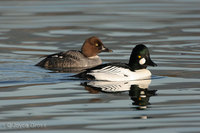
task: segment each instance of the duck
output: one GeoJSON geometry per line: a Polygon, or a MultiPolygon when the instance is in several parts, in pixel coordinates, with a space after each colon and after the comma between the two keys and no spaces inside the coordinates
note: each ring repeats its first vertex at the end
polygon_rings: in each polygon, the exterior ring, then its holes
{"type": "Polygon", "coordinates": [[[147,79],[151,78],[151,72],[147,69],[147,66],[156,66],[158,65],[151,60],[149,51],[147,47],[143,44],[137,44],[133,49],[129,59],[129,63],[118,63],[120,62],[113,63],[109,63],[103,64],[84,70],[84,71],[72,76],[75,77],[88,80],[92,80],[111,81],[123,81],[138,80],[147,79]]]}
{"type": "Polygon", "coordinates": [[[112,52],[112,50],[105,47],[101,40],[97,37],[95,36],[93,36],[86,39],[81,48],[81,50],[71,50],[57,53],[45,56],[45,57],[43,60],[36,64],[36,66],[39,66],[45,68],[51,69],[62,68],[87,68],[96,66],[102,64],[102,59],[97,55],[102,52],[112,52]]]}

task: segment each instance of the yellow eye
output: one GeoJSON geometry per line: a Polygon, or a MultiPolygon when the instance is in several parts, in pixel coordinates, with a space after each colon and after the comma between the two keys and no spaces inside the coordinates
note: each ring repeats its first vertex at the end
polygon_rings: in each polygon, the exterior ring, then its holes
{"type": "Polygon", "coordinates": [[[100,45],[97,43],[94,45],[97,47],[100,45]]]}
{"type": "Polygon", "coordinates": [[[142,56],[138,56],[139,60],[141,57],[142,56]]]}

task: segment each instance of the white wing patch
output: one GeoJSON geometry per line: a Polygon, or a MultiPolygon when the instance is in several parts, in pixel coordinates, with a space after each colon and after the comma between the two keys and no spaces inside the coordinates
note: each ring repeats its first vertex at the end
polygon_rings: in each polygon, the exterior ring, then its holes
{"type": "Polygon", "coordinates": [[[50,57],[54,57],[57,58],[59,56],[56,54],[50,57]]]}
{"type": "Polygon", "coordinates": [[[56,55],[50,56],[54,58],[58,58],[62,59],[63,57],[64,56],[60,55],[54,54],[56,55]]]}

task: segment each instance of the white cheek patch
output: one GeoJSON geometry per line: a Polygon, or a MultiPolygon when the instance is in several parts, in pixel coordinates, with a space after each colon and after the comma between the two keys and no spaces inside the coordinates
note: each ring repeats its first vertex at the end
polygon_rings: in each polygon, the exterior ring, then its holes
{"type": "Polygon", "coordinates": [[[139,60],[139,64],[141,65],[145,64],[146,60],[147,59],[143,58],[139,60]]]}

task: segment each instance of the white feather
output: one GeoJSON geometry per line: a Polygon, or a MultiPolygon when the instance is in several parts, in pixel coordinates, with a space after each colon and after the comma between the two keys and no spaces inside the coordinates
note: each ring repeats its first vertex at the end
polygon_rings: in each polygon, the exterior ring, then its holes
{"type": "Polygon", "coordinates": [[[101,72],[106,73],[118,73],[123,71],[125,69],[121,67],[112,66],[108,66],[106,67],[105,67],[101,69],[92,70],[92,72],[96,73],[97,72],[98,72],[103,73],[101,72]]]}
{"type": "Polygon", "coordinates": [[[114,66],[109,66],[105,67],[101,69],[93,70],[89,73],[87,74],[90,75],[94,76],[96,80],[114,81],[124,81],[133,80],[146,79],[150,78],[151,74],[151,72],[150,71],[146,69],[142,69],[134,71],[135,72],[128,70],[130,69],[114,66]]]}

